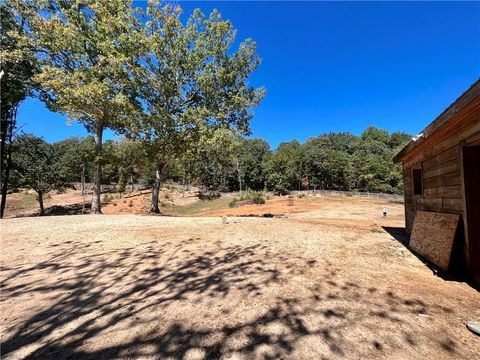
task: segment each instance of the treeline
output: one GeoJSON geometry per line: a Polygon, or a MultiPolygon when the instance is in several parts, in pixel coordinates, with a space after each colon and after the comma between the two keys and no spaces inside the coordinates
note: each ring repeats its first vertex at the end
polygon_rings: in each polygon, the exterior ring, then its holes
{"type": "MultiPolygon", "coordinates": [[[[358,137],[350,133],[331,133],[309,138],[303,145],[295,140],[281,144],[273,152],[265,140],[258,138],[244,138],[227,129],[220,129],[166,165],[162,172],[161,182],[169,180],[188,185],[198,185],[207,194],[239,190],[272,191],[283,194],[293,190],[315,189],[364,191],[390,193],[402,193],[402,183],[401,168],[392,162],[393,155],[410,140],[410,135],[403,133],[391,133],[370,126],[358,137]]],[[[85,184],[93,181],[94,171],[95,142],[93,137],[67,139],[51,145],[32,135],[22,135],[15,140],[13,150],[13,174],[11,186],[32,188],[37,192],[43,213],[42,195],[53,189],[61,190],[75,183],[85,184]]],[[[156,163],[147,155],[148,149],[142,141],[123,139],[105,142],[101,154],[103,167],[101,184],[114,185],[119,192],[125,192],[129,185],[140,184],[153,187],[157,180],[155,173],[156,163]]]]}
{"type": "Polygon", "coordinates": [[[212,141],[203,148],[197,159],[185,158],[180,168],[182,174],[187,168],[187,178],[196,178],[200,184],[211,190],[229,191],[250,189],[258,191],[265,190],[283,194],[293,190],[317,189],[334,190],[351,190],[401,194],[403,190],[401,167],[393,163],[392,158],[411,138],[409,134],[398,132],[390,134],[386,131],[372,126],[368,128],[359,136],[348,133],[330,133],[310,138],[302,145],[297,140],[281,143],[275,151],[271,149],[265,140],[259,138],[232,140],[212,141]]]}

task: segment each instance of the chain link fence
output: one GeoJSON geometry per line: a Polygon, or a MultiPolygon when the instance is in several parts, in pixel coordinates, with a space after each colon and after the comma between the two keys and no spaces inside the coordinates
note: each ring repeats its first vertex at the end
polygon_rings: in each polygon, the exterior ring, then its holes
{"type": "Polygon", "coordinates": [[[323,190],[301,190],[299,191],[291,191],[290,193],[294,195],[317,196],[343,196],[347,197],[352,196],[359,196],[373,198],[380,198],[403,203],[404,199],[403,195],[394,194],[378,193],[372,192],[350,191],[323,190]]]}

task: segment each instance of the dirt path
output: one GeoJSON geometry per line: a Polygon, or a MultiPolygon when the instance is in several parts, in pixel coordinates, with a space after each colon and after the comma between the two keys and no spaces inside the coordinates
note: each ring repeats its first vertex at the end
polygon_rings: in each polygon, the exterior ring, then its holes
{"type": "Polygon", "coordinates": [[[221,218],[176,218],[126,215],[80,216],[10,219],[2,221],[1,292],[1,330],[2,354],[4,359],[138,359],[261,359],[274,358],[309,359],[377,359],[474,359],[480,352],[480,339],[465,328],[465,321],[480,318],[480,294],[466,283],[442,280],[389,233],[397,234],[402,223],[401,206],[391,206],[392,217],[384,221],[374,210],[379,204],[369,201],[352,203],[347,211],[341,210],[344,199],[308,213],[291,214],[287,219],[229,218],[226,225],[221,218]]]}

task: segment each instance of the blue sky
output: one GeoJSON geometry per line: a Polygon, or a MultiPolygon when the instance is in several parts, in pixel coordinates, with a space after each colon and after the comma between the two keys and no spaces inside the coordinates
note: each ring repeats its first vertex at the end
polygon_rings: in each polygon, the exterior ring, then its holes
{"type": "MultiPolygon", "coordinates": [[[[179,2],[188,16],[197,6],[208,13],[214,8],[219,9],[224,18],[231,20],[238,32],[237,41],[250,37],[256,41],[258,52],[263,61],[257,72],[252,75],[250,83],[256,86],[262,85],[267,88],[267,96],[256,110],[251,125],[253,136],[265,138],[273,147],[295,138],[303,143],[307,138],[326,132],[349,131],[359,135],[370,124],[391,131],[403,131],[416,135],[474,82],[480,77],[480,2],[474,2],[270,2],[193,2],[179,2]]],[[[48,111],[39,100],[29,99],[21,105],[18,120],[23,130],[41,136],[52,142],[71,136],[87,134],[80,124],[66,125],[66,118],[48,111]]],[[[116,136],[110,132],[105,137],[110,138],[116,136]]]]}

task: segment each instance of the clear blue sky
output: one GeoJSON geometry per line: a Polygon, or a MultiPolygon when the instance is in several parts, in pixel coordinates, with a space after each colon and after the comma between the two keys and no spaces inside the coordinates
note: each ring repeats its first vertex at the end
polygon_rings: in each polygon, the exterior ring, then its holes
{"type": "MultiPolygon", "coordinates": [[[[256,110],[251,125],[253,136],[265,138],[274,148],[281,142],[296,138],[303,143],[308,137],[326,132],[349,131],[359,135],[370,124],[391,131],[403,131],[414,134],[419,132],[475,81],[480,77],[480,2],[403,2],[351,2],[179,2],[188,16],[196,6],[208,13],[214,8],[219,9],[224,18],[231,20],[238,32],[238,41],[250,37],[255,40],[263,63],[251,79],[252,85],[265,85],[268,95],[256,110]]],[[[24,102],[20,109],[19,122],[23,129],[43,137],[48,141],[57,141],[70,136],[87,134],[80,124],[66,125],[66,119],[58,114],[51,114],[38,100],[32,99],[24,102]]],[[[114,137],[109,132],[107,138],[114,137]]]]}

